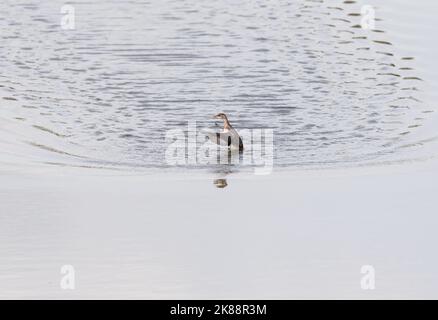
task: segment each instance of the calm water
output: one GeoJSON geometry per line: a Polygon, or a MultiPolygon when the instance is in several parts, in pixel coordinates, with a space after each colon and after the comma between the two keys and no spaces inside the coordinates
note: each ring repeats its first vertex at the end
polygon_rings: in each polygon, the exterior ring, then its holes
{"type": "MultiPolygon", "coordinates": [[[[389,166],[346,168],[371,163],[404,162],[438,156],[436,102],[438,0],[294,1],[197,1],[75,1],[76,30],[62,30],[60,25],[62,1],[1,0],[0,11],[0,298],[168,298],[176,299],[407,298],[437,298],[438,281],[436,193],[437,161],[389,166]],[[262,177],[249,174],[228,174],[221,166],[196,171],[177,168],[177,174],[160,174],[164,165],[165,131],[186,126],[189,120],[197,121],[199,127],[215,128],[210,116],[221,111],[228,113],[236,128],[273,128],[275,146],[275,166],[288,169],[262,177]],[[376,5],[376,30],[359,29],[361,4],[376,5]],[[60,267],[72,264],[76,269],[76,290],[60,290],[60,267]],[[376,267],[376,291],[360,289],[361,267],[365,263],[376,267]],[[135,171],[86,170],[53,165],[127,168],[135,171]],[[331,165],[342,170],[300,170],[331,165]]],[[[248,169],[232,167],[233,172],[248,169]]]]}
{"type": "Polygon", "coordinates": [[[274,128],[275,166],[285,166],[360,163],[382,159],[401,160],[410,158],[416,149],[424,144],[417,134],[432,116],[435,106],[426,99],[428,82],[418,68],[418,57],[405,51],[385,28],[386,16],[377,8],[376,30],[363,30],[360,26],[361,2],[349,1],[201,1],[102,1],[75,1],[76,30],[62,30],[60,25],[62,1],[3,1],[0,5],[1,46],[0,53],[0,88],[2,109],[0,115],[13,120],[24,134],[20,141],[28,145],[28,153],[46,152],[38,162],[79,162],[85,165],[122,165],[148,167],[164,167],[165,134],[168,129],[186,128],[188,120],[195,120],[200,127],[215,127],[210,117],[217,112],[226,112],[236,128],[274,128]],[[52,159],[52,153],[61,158],[52,159]]]}

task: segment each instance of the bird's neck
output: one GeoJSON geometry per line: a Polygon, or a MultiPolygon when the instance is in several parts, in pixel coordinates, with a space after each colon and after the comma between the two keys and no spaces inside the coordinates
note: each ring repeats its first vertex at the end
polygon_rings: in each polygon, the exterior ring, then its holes
{"type": "Polygon", "coordinates": [[[228,120],[229,119],[224,119],[224,130],[230,130],[232,127],[228,120]]]}

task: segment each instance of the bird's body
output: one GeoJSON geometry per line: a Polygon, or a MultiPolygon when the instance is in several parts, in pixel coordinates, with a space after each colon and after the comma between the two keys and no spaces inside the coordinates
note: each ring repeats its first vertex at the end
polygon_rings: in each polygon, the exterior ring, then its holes
{"type": "Polygon", "coordinates": [[[241,138],[235,129],[231,125],[227,117],[224,113],[220,113],[216,115],[215,114],[214,119],[220,119],[224,121],[224,126],[223,131],[214,133],[214,135],[210,134],[209,136],[210,140],[215,143],[220,145],[229,147],[231,149],[238,149],[239,151],[243,151],[243,142],[241,138]]]}

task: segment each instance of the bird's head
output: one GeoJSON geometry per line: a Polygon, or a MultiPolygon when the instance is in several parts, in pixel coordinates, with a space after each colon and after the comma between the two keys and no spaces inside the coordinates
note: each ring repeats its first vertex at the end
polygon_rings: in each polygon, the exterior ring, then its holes
{"type": "Polygon", "coordinates": [[[217,114],[212,118],[215,119],[227,120],[227,116],[223,113],[219,113],[217,114]]]}

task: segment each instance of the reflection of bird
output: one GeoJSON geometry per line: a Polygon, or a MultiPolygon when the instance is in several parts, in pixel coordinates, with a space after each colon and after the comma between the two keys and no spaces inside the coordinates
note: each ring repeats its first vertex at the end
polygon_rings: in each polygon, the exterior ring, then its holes
{"type": "Polygon", "coordinates": [[[212,118],[216,119],[220,119],[224,121],[224,127],[222,132],[212,133],[208,134],[211,141],[220,145],[227,146],[232,149],[238,149],[239,151],[243,151],[243,143],[241,138],[235,129],[231,125],[227,117],[224,113],[219,113],[212,118]]]}
{"type": "Polygon", "coordinates": [[[217,188],[223,188],[227,187],[228,183],[227,185],[227,180],[225,179],[218,179],[214,180],[214,183],[217,188]]]}

